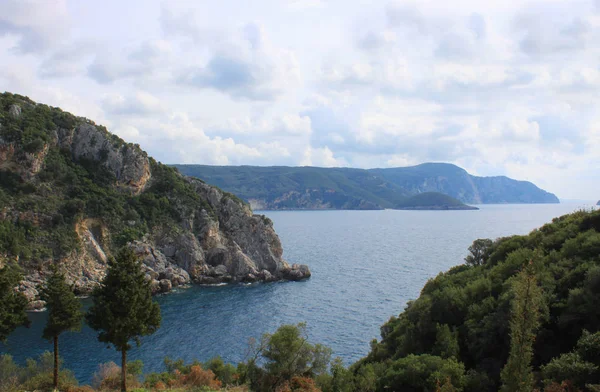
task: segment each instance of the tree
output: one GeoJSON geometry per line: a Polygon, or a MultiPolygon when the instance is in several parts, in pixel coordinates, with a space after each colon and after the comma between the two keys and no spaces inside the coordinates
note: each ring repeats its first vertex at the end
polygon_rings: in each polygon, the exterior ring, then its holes
{"type": "Polygon", "coordinates": [[[91,327],[99,332],[98,341],[112,344],[116,350],[121,352],[122,358],[121,381],[121,391],[126,392],[127,358],[127,352],[130,348],[132,339],[138,346],[140,342],[140,337],[152,334],[159,328],[161,320],[160,309],[159,305],[152,300],[150,284],[141,268],[141,264],[131,248],[123,248],[119,253],[116,259],[112,258],[109,260],[107,274],[100,287],[94,290],[92,294],[93,303],[86,316],[86,320],[91,327]]]}
{"type": "Polygon", "coordinates": [[[513,283],[513,289],[514,297],[512,303],[512,313],[510,323],[511,346],[508,360],[501,373],[502,385],[501,392],[529,392],[533,390],[534,380],[531,364],[533,353],[533,346],[536,336],[536,332],[540,324],[541,308],[543,300],[541,289],[538,285],[533,260],[517,274],[513,283]]]}
{"type": "Polygon", "coordinates": [[[51,268],[51,274],[42,288],[40,294],[40,298],[46,302],[46,306],[48,310],[48,320],[45,328],[43,332],[43,338],[53,340],[54,348],[54,370],[53,375],[54,389],[58,390],[59,366],[59,350],[58,345],[59,335],[66,331],[71,331],[80,330],[83,314],[80,309],[81,304],[74,294],[73,287],[67,284],[64,274],[59,271],[57,267],[53,265],[51,268]]]}
{"type": "Polygon", "coordinates": [[[554,358],[547,364],[540,369],[547,385],[551,382],[562,383],[567,382],[575,387],[584,390],[584,388],[591,390],[595,390],[589,386],[600,383],[600,332],[590,333],[585,329],[582,335],[578,341],[574,351],[554,358]]]}
{"type": "Polygon", "coordinates": [[[246,377],[250,380],[251,390],[273,390],[279,387],[290,383],[296,377],[303,377],[314,378],[326,372],[330,361],[332,349],[319,344],[313,345],[308,342],[305,323],[300,323],[296,325],[283,325],[274,334],[264,334],[258,346],[252,347],[253,357],[247,362],[246,377]],[[265,362],[264,369],[258,367],[257,362],[260,355],[265,362]]]}
{"type": "Polygon", "coordinates": [[[18,266],[12,264],[8,264],[0,269],[0,341],[4,342],[13,330],[19,326],[29,326],[29,320],[25,312],[28,302],[25,296],[15,290],[21,279],[21,274],[18,266]]]}
{"type": "Polygon", "coordinates": [[[402,391],[415,391],[434,392],[442,382],[447,391],[450,388],[462,389],[466,381],[464,364],[458,361],[454,358],[445,359],[438,356],[434,356],[427,354],[418,355],[410,354],[391,363],[383,375],[378,381],[379,385],[377,390],[402,391]]]}
{"type": "Polygon", "coordinates": [[[475,266],[479,266],[484,264],[487,260],[491,253],[493,241],[489,239],[476,239],[473,243],[468,249],[470,253],[465,259],[467,265],[475,266]]]}

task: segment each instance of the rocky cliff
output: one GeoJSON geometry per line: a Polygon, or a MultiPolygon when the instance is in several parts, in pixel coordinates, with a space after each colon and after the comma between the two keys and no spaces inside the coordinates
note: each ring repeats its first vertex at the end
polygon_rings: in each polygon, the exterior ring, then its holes
{"type": "Polygon", "coordinates": [[[19,289],[25,293],[34,307],[44,306],[39,300],[37,288],[44,280],[51,262],[60,265],[74,285],[76,293],[87,294],[103,279],[108,259],[121,246],[131,246],[140,257],[155,292],[164,292],[192,282],[205,283],[299,280],[311,276],[308,267],[301,265],[289,265],[283,258],[283,248],[270,220],[262,215],[254,215],[249,206],[234,196],[198,180],[183,176],[174,169],[156,162],[136,145],[127,143],[90,121],[32,101],[25,97],[6,93],[0,95],[0,266],[14,259],[25,269],[26,277],[19,289]]]}

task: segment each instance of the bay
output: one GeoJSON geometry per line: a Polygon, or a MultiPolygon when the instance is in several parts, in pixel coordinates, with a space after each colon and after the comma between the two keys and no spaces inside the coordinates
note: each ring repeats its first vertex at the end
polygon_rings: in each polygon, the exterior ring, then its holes
{"type": "MultiPolygon", "coordinates": [[[[163,317],[162,326],[154,335],[144,338],[141,345],[130,352],[129,359],[142,359],[145,372],[162,371],[164,357],[181,358],[188,362],[197,359],[203,361],[218,355],[226,361],[234,363],[244,360],[250,338],[259,338],[264,332],[273,332],[282,324],[306,322],[310,341],[327,345],[348,364],[369,353],[369,341],[379,337],[379,328],[390,316],[399,314],[409,300],[417,297],[425,282],[439,273],[463,262],[468,247],[476,238],[494,238],[515,234],[525,234],[558,216],[583,208],[593,208],[593,202],[571,202],[560,204],[536,205],[482,205],[478,211],[258,211],[271,218],[283,244],[285,258],[291,263],[302,263],[310,266],[313,276],[307,281],[263,284],[219,286],[215,287],[195,286],[158,297],[163,317]]],[[[61,353],[66,367],[74,371],[80,382],[89,383],[99,363],[111,361],[119,362],[119,354],[97,342],[94,331],[85,326],[80,333],[67,333],[61,336],[61,353]]],[[[7,344],[0,344],[0,353],[9,353],[19,364],[53,347],[41,337],[47,314],[29,313],[33,325],[29,328],[19,328],[9,338],[7,344]]]]}

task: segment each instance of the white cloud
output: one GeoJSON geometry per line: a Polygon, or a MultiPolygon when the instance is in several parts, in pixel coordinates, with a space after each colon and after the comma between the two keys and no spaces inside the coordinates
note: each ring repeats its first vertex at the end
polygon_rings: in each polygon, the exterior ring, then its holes
{"type": "Polygon", "coordinates": [[[177,80],[178,85],[200,89],[213,89],[237,99],[245,99],[263,101],[270,101],[280,96],[293,85],[298,83],[300,79],[297,59],[293,51],[273,45],[263,25],[252,22],[234,30],[208,31],[195,22],[195,13],[178,14],[163,6],[161,18],[163,30],[170,36],[189,40],[193,45],[184,45],[188,50],[201,51],[207,54],[194,61],[187,62],[187,66],[177,72],[177,80]]]}
{"type": "Polygon", "coordinates": [[[304,152],[303,160],[300,162],[300,166],[310,166],[333,167],[340,167],[347,166],[347,162],[342,158],[336,158],[333,153],[328,147],[318,148],[307,147],[304,152]]]}
{"type": "Polygon", "coordinates": [[[66,0],[47,0],[43,1],[29,0],[3,0],[0,4],[0,36],[7,35],[13,35],[19,39],[13,49],[19,53],[28,53],[43,52],[65,37],[68,31],[69,21],[68,9],[66,0]]]}
{"type": "Polygon", "coordinates": [[[133,115],[158,114],[164,110],[164,107],[160,99],[144,91],[137,91],[134,95],[127,98],[119,94],[111,94],[106,96],[103,101],[103,107],[106,112],[116,115],[133,115]]]}

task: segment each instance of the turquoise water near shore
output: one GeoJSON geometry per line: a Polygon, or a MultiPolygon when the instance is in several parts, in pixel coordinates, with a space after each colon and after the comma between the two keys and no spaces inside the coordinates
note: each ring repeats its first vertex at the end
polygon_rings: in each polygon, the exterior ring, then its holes
{"type": "MultiPolygon", "coordinates": [[[[427,279],[463,262],[468,247],[476,238],[494,238],[515,234],[524,234],[558,216],[583,208],[592,208],[594,201],[541,205],[481,205],[479,211],[272,211],[257,212],[271,217],[283,244],[285,258],[291,263],[304,263],[310,266],[314,277],[302,282],[219,286],[215,287],[195,286],[158,297],[163,317],[162,327],[154,335],[144,338],[141,346],[133,349],[128,358],[143,360],[146,372],[163,370],[163,357],[204,360],[217,355],[230,362],[244,361],[249,339],[274,330],[282,324],[306,322],[311,340],[331,347],[335,355],[350,363],[367,354],[370,340],[379,337],[379,327],[392,316],[400,313],[408,300],[416,298],[427,279]]],[[[100,362],[119,361],[118,353],[97,342],[94,330],[84,327],[80,333],[66,333],[61,338],[61,352],[67,368],[72,369],[81,382],[88,383],[100,362]]],[[[33,326],[16,330],[6,344],[0,344],[0,353],[9,353],[20,363],[52,348],[51,342],[40,339],[47,313],[30,313],[33,326]]]]}

